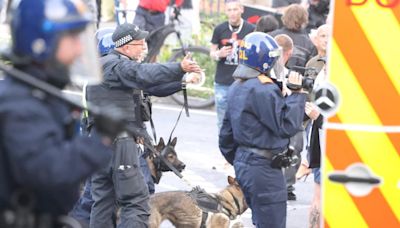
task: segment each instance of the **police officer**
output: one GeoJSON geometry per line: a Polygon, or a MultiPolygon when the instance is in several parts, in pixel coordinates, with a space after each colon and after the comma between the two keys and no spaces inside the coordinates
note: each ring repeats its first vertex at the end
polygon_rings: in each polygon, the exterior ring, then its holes
{"type": "MultiPolygon", "coordinates": [[[[80,182],[110,161],[112,153],[110,146],[112,135],[105,137],[95,134],[90,138],[73,134],[76,126],[72,109],[65,101],[47,94],[40,90],[13,78],[9,74],[1,84],[0,105],[0,227],[58,227],[55,223],[56,218],[67,213],[79,197],[79,188],[80,182]]],[[[14,68],[13,72],[21,71],[43,82],[61,89],[65,87],[70,80],[69,66],[82,54],[83,44],[79,38],[89,22],[84,15],[85,9],[83,4],[78,1],[63,0],[55,1],[43,0],[37,1],[21,0],[13,12],[11,24],[12,44],[12,50],[9,57],[14,68]]],[[[102,123],[97,124],[102,130],[102,123]]]]}
{"type": "MultiPolygon", "coordinates": [[[[252,220],[256,227],[269,228],[284,228],[286,224],[286,202],[287,198],[285,180],[281,169],[289,158],[286,152],[289,142],[289,138],[301,130],[306,96],[299,90],[293,90],[290,96],[284,97],[281,90],[275,82],[269,75],[270,71],[280,54],[280,50],[274,39],[269,35],[259,32],[246,35],[239,51],[239,65],[234,74],[236,80],[229,89],[228,96],[228,107],[219,136],[219,145],[222,153],[229,163],[234,165],[236,177],[245,195],[248,204],[252,211],[252,220]]],[[[301,85],[301,76],[295,72],[288,77],[288,82],[297,86],[301,85]]]]}
{"type": "MultiPolygon", "coordinates": [[[[115,49],[100,59],[103,66],[104,80],[101,86],[87,87],[87,100],[91,103],[107,109],[110,104],[121,108],[126,116],[126,125],[138,128],[146,135],[142,115],[138,112],[141,102],[136,95],[139,90],[159,91],[163,93],[170,94],[180,89],[182,78],[186,72],[200,72],[200,68],[194,61],[190,60],[190,56],[185,57],[181,63],[157,64],[142,64],[137,62],[146,48],[145,37],[149,34],[132,24],[127,23],[118,26],[111,37],[115,44],[115,49]]],[[[92,194],[94,201],[90,218],[90,227],[113,227],[112,215],[115,203],[121,207],[120,222],[119,227],[147,227],[149,214],[149,193],[140,168],[138,148],[136,142],[140,142],[142,138],[133,138],[125,134],[121,134],[114,141],[114,155],[109,166],[92,176],[92,194]]]]}
{"type": "MultiPolygon", "coordinates": [[[[146,121],[151,115],[151,104],[148,95],[153,95],[161,97],[170,95],[172,93],[180,90],[182,86],[181,81],[175,81],[170,83],[166,83],[159,86],[148,88],[150,94],[144,94],[138,89],[133,95],[134,101],[140,101],[140,105],[135,106],[136,109],[134,114],[140,114],[140,122],[146,121]],[[164,88],[169,88],[166,94],[164,88]]],[[[86,181],[83,193],[71,212],[70,215],[76,219],[85,227],[89,225],[90,219],[91,208],[94,201],[93,201],[91,193],[91,183],[90,179],[86,181]]],[[[113,28],[102,28],[96,31],[96,36],[99,40],[97,46],[100,56],[105,56],[115,48],[115,44],[112,40],[112,35],[115,29],[113,28]]],[[[146,152],[140,157],[140,163],[141,169],[148,187],[149,193],[152,194],[155,192],[154,182],[145,158],[149,155],[147,148],[144,148],[146,152]]],[[[143,50],[141,57],[133,59],[137,62],[139,62],[146,57],[147,50],[143,50]]],[[[83,125],[82,129],[85,130],[87,122],[86,115],[83,119],[83,125]]],[[[142,128],[146,126],[142,123],[138,123],[136,127],[142,128]]],[[[141,129],[144,134],[149,138],[146,129],[141,129]]],[[[192,81],[188,80],[186,81],[189,83],[192,81]]]]}

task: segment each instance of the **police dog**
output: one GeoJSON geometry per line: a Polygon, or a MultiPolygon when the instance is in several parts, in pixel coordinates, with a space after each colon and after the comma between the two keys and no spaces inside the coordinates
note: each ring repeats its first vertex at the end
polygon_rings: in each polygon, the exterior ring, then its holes
{"type": "Polygon", "coordinates": [[[163,156],[163,158],[171,163],[173,167],[177,169],[180,172],[184,171],[185,165],[182,161],[181,162],[178,158],[175,148],[177,141],[176,137],[170,142],[168,142],[166,146],[163,139],[164,138],[160,138],[158,145],[154,146],[158,154],[151,153],[147,156],[146,160],[150,170],[154,183],[158,184],[161,178],[163,172],[173,171],[169,167],[162,162],[160,156],[163,156]]]}
{"type": "Polygon", "coordinates": [[[150,228],[158,228],[163,220],[169,220],[175,227],[196,228],[202,227],[213,228],[227,228],[230,226],[230,222],[238,216],[245,212],[248,207],[245,201],[244,195],[239,185],[233,177],[228,176],[228,186],[218,193],[213,194],[209,194],[212,198],[217,199],[220,210],[213,212],[208,211],[200,207],[199,202],[190,194],[193,192],[177,191],[163,192],[154,194],[150,199],[151,214],[149,220],[150,228]]]}

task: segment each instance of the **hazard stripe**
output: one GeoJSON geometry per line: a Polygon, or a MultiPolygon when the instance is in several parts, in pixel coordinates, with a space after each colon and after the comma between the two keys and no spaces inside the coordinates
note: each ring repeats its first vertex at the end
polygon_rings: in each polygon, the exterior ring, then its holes
{"type": "MultiPolygon", "coordinates": [[[[364,219],[349,195],[343,185],[337,184],[327,180],[327,175],[324,175],[323,184],[324,192],[323,205],[327,209],[323,211],[325,218],[330,227],[337,228],[348,227],[367,228],[368,226],[364,219]]],[[[335,170],[334,169],[328,159],[325,159],[324,165],[324,169],[325,173],[329,173],[335,170]]]]}
{"type": "Polygon", "coordinates": [[[324,224],[323,228],[330,228],[329,224],[328,224],[326,219],[324,217],[324,224]]]}
{"type": "MultiPolygon", "coordinates": [[[[384,219],[386,227],[397,227],[398,221],[395,215],[386,201],[379,188],[375,188],[370,195],[363,197],[354,197],[349,194],[365,221],[370,227],[380,227],[384,219]]],[[[350,164],[362,162],[362,160],[353,145],[348,136],[348,132],[344,131],[329,130],[327,133],[328,135],[327,145],[328,149],[328,159],[330,159],[331,165],[337,170],[345,170],[350,164]]],[[[326,205],[329,211],[336,207],[334,205],[326,205]]],[[[327,192],[325,196],[329,198],[330,196],[327,192]]]]}
{"type": "Polygon", "coordinates": [[[341,121],[346,124],[355,124],[378,125],[382,125],[378,117],[375,113],[375,111],[369,102],[368,96],[364,92],[347,62],[346,58],[342,54],[335,40],[332,40],[331,58],[330,59],[331,63],[330,68],[330,82],[336,86],[341,97],[346,98],[341,100],[340,106],[337,114],[341,121]],[[349,118],[342,119],[341,116],[349,118]],[[358,116],[357,113],[361,113],[358,116]]]}
{"type": "Polygon", "coordinates": [[[362,162],[361,159],[355,150],[351,142],[347,136],[345,131],[341,131],[327,130],[327,156],[330,160],[331,164],[335,167],[336,170],[345,170],[349,165],[349,164],[362,162]]]}
{"type": "MultiPolygon", "coordinates": [[[[376,112],[385,126],[395,125],[399,125],[400,108],[394,108],[392,103],[398,101],[400,97],[398,92],[384,70],[380,60],[374,54],[373,49],[365,36],[351,10],[353,7],[349,7],[345,5],[345,1],[336,1],[335,12],[335,24],[340,24],[334,28],[334,38],[336,39],[341,50],[349,62],[351,68],[358,77],[358,80],[366,93],[376,112]],[[348,36],[351,30],[351,38],[348,36]]],[[[400,134],[394,134],[389,136],[400,156],[400,134]]],[[[336,76],[341,78],[346,77],[341,75],[332,75],[332,78],[336,76]]],[[[376,36],[382,37],[383,34],[376,33],[376,36]]],[[[384,11],[393,12],[389,9],[383,9],[384,11]]],[[[381,26],[386,28],[385,24],[381,22],[381,26]]],[[[363,114],[355,109],[355,113],[363,114]]],[[[392,56],[396,61],[399,57],[392,56]]],[[[392,27],[390,31],[397,28],[392,27]]],[[[393,46],[398,45],[396,41],[393,46]]],[[[400,78],[397,73],[395,77],[400,78]]],[[[380,19],[374,16],[375,20],[380,19]]],[[[378,7],[377,11],[382,9],[378,7]]],[[[362,20],[367,19],[362,17],[362,20]]]]}
{"type": "Polygon", "coordinates": [[[398,42],[400,41],[400,24],[392,10],[385,9],[376,7],[376,2],[372,1],[368,1],[361,7],[353,7],[351,8],[354,15],[365,34],[375,53],[380,60],[391,81],[396,89],[398,94],[400,94],[400,64],[399,60],[400,50],[400,46],[398,42]],[[375,15],[372,17],[369,15],[375,15]]]}
{"type": "MultiPolygon", "coordinates": [[[[381,185],[380,189],[386,200],[398,218],[400,218],[400,192],[396,188],[398,175],[392,175],[400,173],[400,158],[396,149],[393,145],[387,134],[381,132],[375,133],[352,131],[347,131],[347,134],[359,155],[363,163],[370,167],[377,176],[384,177],[384,184],[381,185]]],[[[382,125],[379,118],[361,87],[356,78],[334,40],[332,45],[331,66],[330,68],[331,82],[336,85],[341,95],[347,99],[343,99],[337,115],[341,122],[346,123],[364,123],[374,125],[382,125]],[[339,76],[337,75],[346,75],[346,80],[339,76]],[[362,115],[355,115],[356,112],[364,114],[362,115]]],[[[328,152],[329,159],[340,159],[338,154],[335,155],[335,151],[332,151],[332,155],[328,152]]],[[[341,153],[348,153],[344,151],[341,153]]]]}
{"type": "MultiPolygon", "coordinates": [[[[394,102],[399,99],[399,95],[391,80],[387,75],[381,61],[374,52],[374,50],[368,40],[363,31],[361,30],[360,25],[350,9],[354,7],[345,6],[345,1],[336,1],[336,4],[334,20],[335,25],[339,25],[334,27],[334,37],[354,74],[358,76],[357,79],[365,92],[380,118],[385,125],[400,125],[400,108],[394,108],[390,101],[394,102]]],[[[339,77],[346,82],[347,78],[347,75],[330,75],[332,76],[339,77]]],[[[376,34],[376,36],[383,36],[383,34],[376,34]]],[[[374,19],[379,21],[379,18],[374,17],[374,19]]],[[[386,27],[385,24],[381,24],[382,27],[386,27]]],[[[397,41],[392,45],[398,45],[397,41]]]]}
{"type": "Polygon", "coordinates": [[[385,199],[381,192],[375,189],[368,195],[364,197],[351,197],[356,204],[369,226],[369,227],[400,227],[400,222],[398,217],[397,220],[394,214],[394,211],[389,208],[385,202],[385,199]],[[383,226],[382,222],[384,221],[384,226],[383,226]]]}
{"type": "Polygon", "coordinates": [[[400,9],[400,3],[397,7],[392,9],[392,11],[396,17],[397,20],[400,25],[400,12],[399,7],[400,9]]]}
{"type": "Polygon", "coordinates": [[[332,227],[400,227],[400,192],[397,187],[400,170],[400,136],[398,132],[400,124],[400,109],[395,106],[400,100],[400,70],[398,61],[400,48],[397,44],[400,39],[400,13],[398,8],[394,9],[381,8],[373,1],[368,1],[362,6],[348,7],[344,1],[335,1],[334,30],[333,34],[334,40],[331,44],[329,64],[330,80],[337,88],[342,99],[336,116],[329,119],[327,134],[326,155],[323,163],[325,180],[323,184],[325,221],[332,227]],[[343,186],[326,180],[326,173],[332,170],[344,170],[354,162],[361,162],[371,169],[374,175],[383,178],[383,183],[368,195],[364,197],[352,197],[343,186]]]}

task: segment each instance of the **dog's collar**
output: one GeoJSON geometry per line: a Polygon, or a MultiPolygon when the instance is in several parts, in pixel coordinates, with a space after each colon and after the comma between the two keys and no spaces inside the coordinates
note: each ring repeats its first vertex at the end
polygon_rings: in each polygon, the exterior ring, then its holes
{"type": "Polygon", "coordinates": [[[236,214],[241,214],[241,210],[239,201],[238,200],[234,195],[235,194],[233,194],[229,191],[228,191],[231,195],[233,199],[238,210],[238,213],[236,214]]]}
{"type": "MultiPolygon", "coordinates": [[[[233,199],[234,202],[238,211],[236,212],[238,213],[232,213],[230,209],[223,206],[223,204],[221,204],[222,208],[221,210],[222,212],[223,213],[229,217],[229,219],[233,220],[237,218],[235,217],[240,214],[241,214],[241,210],[239,202],[236,197],[235,197],[233,193],[231,193],[228,189],[228,191],[233,199]]],[[[224,200],[220,198],[219,198],[220,201],[224,200]]]]}
{"type": "Polygon", "coordinates": [[[229,219],[232,220],[236,219],[236,215],[233,215],[229,209],[224,207],[221,209],[222,213],[223,213],[227,216],[228,216],[229,219]]]}

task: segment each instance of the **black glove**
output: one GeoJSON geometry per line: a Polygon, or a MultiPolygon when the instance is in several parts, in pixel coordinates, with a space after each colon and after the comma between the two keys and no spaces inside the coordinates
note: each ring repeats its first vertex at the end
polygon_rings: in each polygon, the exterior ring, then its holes
{"type": "Polygon", "coordinates": [[[124,116],[119,108],[111,106],[110,107],[104,108],[100,111],[93,114],[94,118],[94,125],[97,132],[113,140],[114,139],[123,131],[125,127],[124,116]]]}

